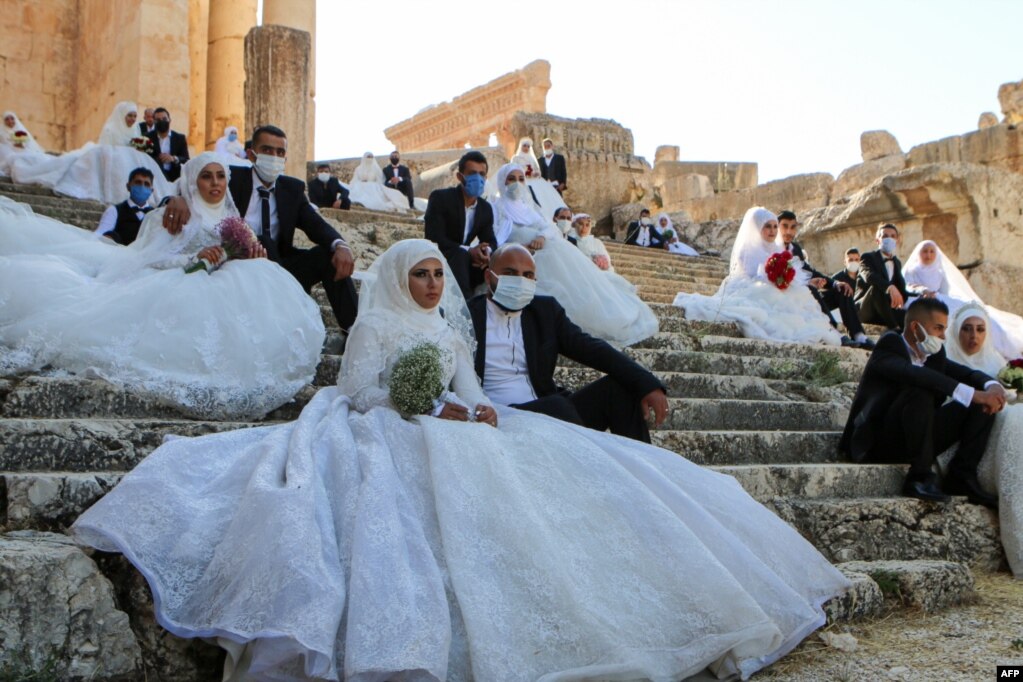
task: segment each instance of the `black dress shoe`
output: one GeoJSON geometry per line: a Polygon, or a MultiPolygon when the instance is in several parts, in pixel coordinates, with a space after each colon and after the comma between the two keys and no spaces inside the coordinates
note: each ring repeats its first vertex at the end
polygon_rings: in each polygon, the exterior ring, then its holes
{"type": "Polygon", "coordinates": [[[947,502],[951,500],[950,496],[945,494],[934,481],[926,480],[913,479],[907,478],[902,488],[902,494],[905,496],[927,501],[938,502],[947,502]]]}
{"type": "Polygon", "coordinates": [[[854,347],[852,348],[858,347],[858,344],[849,337],[843,334],[840,341],[842,347],[854,347]]]}
{"type": "Polygon", "coordinates": [[[952,495],[965,495],[970,503],[983,505],[992,509],[998,509],[998,501],[996,496],[989,494],[982,489],[975,474],[962,477],[947,477],[945,484],[945,490],[952,495]]]}
{"type": "Polygon", "coordinates": [[[871,351],[875,348],[876,343],[867,337],[863,341],[859,342],[859,348],[866,350],[871,351]]]}

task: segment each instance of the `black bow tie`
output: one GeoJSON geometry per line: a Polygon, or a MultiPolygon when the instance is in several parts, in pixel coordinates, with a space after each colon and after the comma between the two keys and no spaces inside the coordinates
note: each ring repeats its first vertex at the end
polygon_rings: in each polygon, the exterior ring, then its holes
{"type": "Polygon", "coordinates": [[[895,259],[895,257],[893,256],[891,257],[884,257],[883,260],[887,262],[890,261],[894,261],[895,259]]]}

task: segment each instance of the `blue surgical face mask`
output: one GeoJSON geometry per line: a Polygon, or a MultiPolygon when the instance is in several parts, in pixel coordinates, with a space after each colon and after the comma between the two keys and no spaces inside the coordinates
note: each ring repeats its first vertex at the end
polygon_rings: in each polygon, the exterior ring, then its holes
{"type": "Polygon", "coordinates": [[[536,287],[536,281],[522,276],[504,275],[495,275],[498,280],[497,288],[493,290],[493,300],[503,308],[510,311],[520,311],[532,301],[535,295],[536,287]]]}
{"type": "Polygon", "coordinates": [[[881,240],[881,247],[883,252],[890,255],[894,254],[897,247],[897,239],[889,237],[886,237],[881,240]]]}
{"type": "Polygon", "coordinates": [[[137,206],[144,206],[151,196],[153,191],[151,187],[140,185],[129,185],[129,192],[131,199],[137,206]]]}
{"type": "Polygon", "coordinates": [[[233,132],[228,135],[228,140],[232,142],[237,141],[238,137],[237,133],[233,132]]]}
{"type": "Polygon", "coordinates": [[[463,184],[466,194],[471,197],[476,198],[481,197],[485,189],[486,179],[481,173],[475,173],[463,176],[463,184]]]}

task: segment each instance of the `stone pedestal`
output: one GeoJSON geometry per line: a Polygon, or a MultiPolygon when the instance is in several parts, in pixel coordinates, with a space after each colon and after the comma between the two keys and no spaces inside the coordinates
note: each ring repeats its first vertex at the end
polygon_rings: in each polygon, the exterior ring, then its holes
{"type": "Polygon", "coordinates": [[[305,160],[310,161],[314,159],[315,101],[316,8],[316,0],[264,0],[262,14],[262,26],[276,25],[284,26],[308,32],[310,36],[310,52],[308,74],[308,83],[307,126],[306,135],[308,156],[305,160]]]}
{"type": "Polygon", "coordinates": [[[654,164],[655,166],[662,161],[668,161],[675,162],[679,161],[680,149],[678,145],[662,145],[657,147],[655,151],[654,164]]]}
{"type": "Polygon", "coordinates": [[[261,125],[272,124],[284,130],[288,138],[288,157],[285,174],[304,179],[308,150],[306,128],[308,111],[309,71],[311,40],[308,32],[276,25],[252,28],[245,37],[245,125],[248,132],[261,125]]]}
{"type": "Polygon", "coordinates": [[[241,139],[246,139],[252,130],[242,128],[245,121],[244,73],[245,37],[250,28],[256,24],[257,0],[217,0],[209,5],[206,93],[205,139],[209,149],[221,135],[227,125],[239,126],[241,139]]]}

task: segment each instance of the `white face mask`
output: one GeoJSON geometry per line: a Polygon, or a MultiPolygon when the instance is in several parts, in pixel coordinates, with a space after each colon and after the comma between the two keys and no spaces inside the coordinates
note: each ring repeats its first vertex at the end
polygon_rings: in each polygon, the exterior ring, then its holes
{"type": "Polygon", "coordinates": [[[544,150],[544,156],[549,157],[553,156],[554,152],[552,148],[544,150]]]}
{"type": "Polygon", "coordinates": [[[917,349],[924,355],[930,356],[940,352],[943,347],[944,342],[940,337],[929,335],[921,323],[917,323],[917,328],[919,333],[923,334],[923,339],[916,342],[917,349]]]}
{"type": "Polygon", "coordinates": [[[317,179],[323,183],[327,183],[331,177],[330,173],[321,172],[317,174],[317,179]]]}
{"type": "Polygon", "coordinates": [[[566,219],[562,219],[557,221],[557,225],[560,230],[563,234],[567,234],[571,228],[571,221],[566,219]]]}
{"type": "Polygon", "coordinates": [[[286,162],[285,158],[264,154],[257,154],[254,166],[257,173],[263,181],[273,184],[280,175],[284,172],[286,162]]]}
{"type": "Polygon", "coordinates": [[[504,186],[504,195],[510,200],[517,201],[523,198],[524,194],[523,195],[525,184],[520,182],[516,181],[504,186]]]}
{"type": "Polygon", "coordinates": [[[647,217],[645,217],[640,220],[640,224],[644,226],[650,226],[653,224],[651,219],[647,217]]]}
{"type": "Polygon", "coordinates": [[[859,272],[860,266],[860,261],[853,261],[846,264],[846,268],[848,272],[855,273],[859,272]]]}
{"type": "Polygon", "coordinates": [[[889,255],[894,255],[895,251],[897,247],[897,240],[894,238],[886,237],[881,240],[881,248],[883,252],[889,255]]]}
{"type": "Polygon", "coordinates": [[[497,287],[493,291],[493,300],[502,307],[511,311],[520,311],[534,299],[536,287],[536,281],[522,276],[499,275],[497,287]]]}

